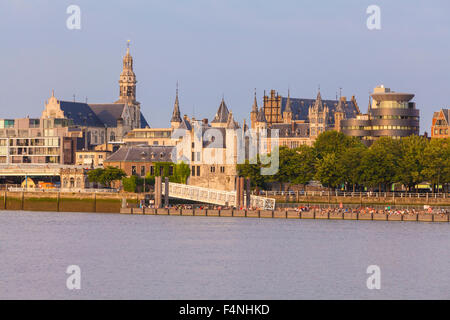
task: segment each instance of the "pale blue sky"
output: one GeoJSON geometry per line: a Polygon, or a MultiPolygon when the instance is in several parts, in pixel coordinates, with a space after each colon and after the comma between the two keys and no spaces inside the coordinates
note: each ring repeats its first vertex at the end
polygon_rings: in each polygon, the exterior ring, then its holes
{"type": "Polygon", "coordinates": [[[284,96],[289,86],[293,97],[314,98],[320,83],[323,98],[334,98],[339,87],[343,87],[343,96],[355,95],[363,112],[367,111],[368,93],[376,85],[383,84],[393,90],[415,93],[415,101],[421,112],[421,131],[430,131],[432,112],[449,105],[450,71],[450,1],[441,1],[317,0],[306,1],[296,0],[262,1],[251,0],[141,0],[91,1],[85,0],[2,0],[0,4],[1,55],[0,64],[0,118],[39,116],[53,87],[59,99],[72,100],[72,94],[84,102],[86,96],[90,102],[114,102],[118,94],[118,81],[127,39],[132,40],[132,51],[138,83],[137,94],[144,114],[152,127],[166,127],[170,119],[177,80],[180,84],[181,113],[196,117],[213,119],[223,93],[237,120],[248,119],[255,87],[261,104],[263,90],[277,89],[284,96]],[[366,26],[366,8],[372,4],[381,6],[381,31],[369,31],[366,26]],[[66,8],[71,4],[80,5],[82,14],[82,30],[68,30],[66,8]]]}

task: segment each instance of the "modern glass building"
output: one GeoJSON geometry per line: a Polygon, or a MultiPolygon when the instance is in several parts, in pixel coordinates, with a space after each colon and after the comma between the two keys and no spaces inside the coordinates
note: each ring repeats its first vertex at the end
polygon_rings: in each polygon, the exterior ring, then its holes
{"type": "Polygon", "coordinates": [[[415,94],[394,92],[382,85],[376,87],[371,95],[372,100],[369,106],[367,114],[359,115],[355,118],[341,121],[341,131],[346,135],[358,137],[367,145],[371,145],[374,141],[380,137],[387,136],[398,139],[412,135],[419,135],[419,111],[416,107],[414,102],[411,102],[415,94]]]}

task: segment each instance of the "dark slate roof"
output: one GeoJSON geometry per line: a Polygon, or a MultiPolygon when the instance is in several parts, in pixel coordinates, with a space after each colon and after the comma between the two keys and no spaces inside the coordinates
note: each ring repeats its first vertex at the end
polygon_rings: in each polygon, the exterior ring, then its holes
{"type": "Polygon", "coordinates": [[[450,109],[442,109],[443,114],[447,123],[448,125],[449,123],[450,113],[450,109]]]}
{"type": "Polygon", "coordinates": [[[117,120],[122,117],[123,110],[125,105],[123,104],[118,104],[113,103],[109,104],[88,104],[95,113],[100,120],[109,127],[116,127],[117,125],[117,120]]]}
{"type": "Polygon", "coordinates": [[[82,126],[99,127],[104,127],[103,123],[92,110],[89,105],[85,103],[64,101],[59,101],[61,109],[64,113],[65,117],[72,120],[74,125],[82,126]]]}
{"type": "Polygon", "coordinates": [[[309,123],[298,123],[288,124],[280,123],[276,123],[271,126],[271,129],[278,129],[279,131],[279,137],[309,137],[309,123]]]}
{"type": "Polygon", "coordinates": [[[256,121],[259,122],[267,122],[265,115],[265,113],[263,109],[263,107],[261,107],[257,115],[256,121]]]}
{"type": "Polygon", "coordinates": [[[174,148],[173,146],[159,146],[137,145],[125,145],[118,150],[106,159],[107,162],[125,161],[136,162],[172,162],[172,152],[174,148]]]}
{"type": "MultiPolygon", "coordinates": [[[[308,120],[308,111],[309,107],[313,107],[315,103],[316,99],[292,98],[291,96],[290,101],[290,105],[293,114],[292,119],[295,120],[308,120]]],[[[346,118],[355,118],[357,114],[357,109],[352,101],[346,101],[344,105],[343,105],[346,118]]],[[[337,100],[322,100],[323,106],[327,106],[329,110],[330,115],[330,119],[334,124],[334,114],[339,101],[337,100]]],[[[286,107],[287,102],[287,98],[282,97],[281,113],[283,113],[286,107]]]]}
{"type": "Polygon", "coordinates": [[[227,107],[224,101],[224,99],[222,99],[221,103],[217,112],[213,120],[212,119],[212,123],[227,123],[228,119],[228,116],[229,112],[227,107]]]}
{"type": "Polygon", "coordinates": [[[142,128],[148,128],[146,127],[150,128],[150,127],[144,116],[143,115],[141,111],[140,116],[140,121],[141,119],[140,123],[141,121],[140,126],[142,128]]]}

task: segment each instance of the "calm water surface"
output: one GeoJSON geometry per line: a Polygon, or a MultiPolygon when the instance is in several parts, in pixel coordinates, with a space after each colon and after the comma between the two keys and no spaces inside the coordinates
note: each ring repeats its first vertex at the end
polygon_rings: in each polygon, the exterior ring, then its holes
{"type": "Polygon", "coordinates": [[[9,212],[1,211],[0,216],[0,299],[261,299],[446,299],[450,299],[450,224],[405,222],[284,220],[271,219],[149,216],[135,216],[108,214],[69,213],[9,212]],[[70,265],[78,265],[81,269],[81,290],[67,290],[65,269],[70,265]],[[369,290],[366,286],[368,265],[378,265],[381,269],[381,290],[369,290]]]}

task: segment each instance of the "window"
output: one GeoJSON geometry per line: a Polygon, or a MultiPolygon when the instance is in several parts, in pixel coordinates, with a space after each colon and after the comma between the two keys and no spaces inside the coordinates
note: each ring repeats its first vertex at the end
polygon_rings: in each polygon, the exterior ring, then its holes
{"type": "Polygon", "coordinates": [[[211,173],[215,173],[215,168],[216,167],[212,166],[211,165],[210,170],[211,173]]]}
{"type": "Polygon", "coordinates": [[[221,165],[220,170],[221,173],[225,173],[225,168],[226,167],[222,166],[221,165]]]}
{"type": "Polygon", "coordinates": [[[155,172],[154,170],[154,166],[150,166],[150,175],[152,175],[153,176],[155,172]]]}
{"type": "Polygon", "coordinates": [[[136,166],[132,166],[132,175],[137,175],[137,170],[136,166]]]}
{"type": "Polygon", "coordinates": [[[141,176],[144,177],[145,177],[146,171],[146,170],[145,166],[141,166],[141,176]]]}
{"type": "Polygon", "coordinates": [[[194,176],[195,176],[195,166],[192,166],[192,171],[191,175],[194,176]]]}
{"type": "Polygon", "coordinates": [[[200,152],[197,152],[197,161],[200,161],[200,152]]]}
{"type": "Polygon", "coordinates": [[[200,176],[200,166],[197,166],[197,176],[200,176]]]}
{"type": "Polygon", "coordinates": [[[195,152],[192,152],[191,159],[191,161],[195,161],[195,152]]]}

